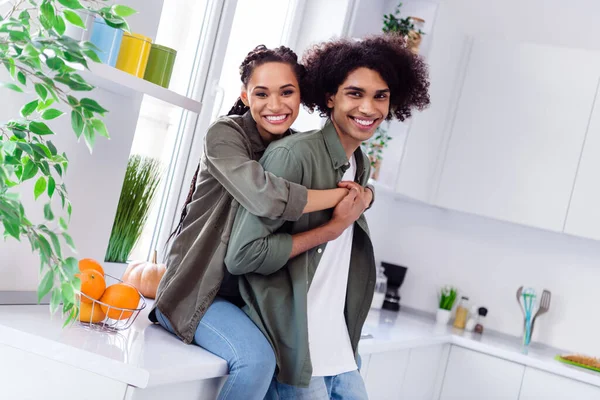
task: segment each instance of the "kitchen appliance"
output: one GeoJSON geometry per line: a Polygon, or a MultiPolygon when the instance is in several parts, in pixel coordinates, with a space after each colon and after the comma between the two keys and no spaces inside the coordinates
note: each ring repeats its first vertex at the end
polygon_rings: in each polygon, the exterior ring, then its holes
{"type": "Polygon", "coordinates": [[[385,271],[384,273],[387,277],[387,290],[384,303],[382,308],[385,309],[395,311],[399,311],[400,307],[400,297],[399,290],[404,280],[407,271],[407,267],[397,265],[389,263],[383,262],[381,264],[385,271]]]}

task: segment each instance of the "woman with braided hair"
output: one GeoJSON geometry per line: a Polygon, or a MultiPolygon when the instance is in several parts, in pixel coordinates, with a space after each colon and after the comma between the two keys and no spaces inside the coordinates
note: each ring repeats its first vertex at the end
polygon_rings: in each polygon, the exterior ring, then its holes
{"type": "MultiPolygon", "coordinates": [[[[198,345],[226,360],[229,366],[229,376],[220,392],[219,399],[264,399],[275,370],[276,360],[270,343],[254,323],[241,309],[244,303],[239,294],[237,278],[227,272],[224,261],[234,219],[239,204],[259,217],[296,221],[305,213],[332,208],[349,196],[343,182],[340,188],[327,190],[307,190],[304,186],[289,182],[265,171],[258,162],[269,143],[291,134],[290,127],[298,116],[305,71],[294,52],[284,46],[274,49],[258,46],[247,55],[240,67],[242,86],[241,95],[227,116],[221,117],[210,126],[204,140],[204,152],[193,180],[177,229],[171,234],[174,238],[166,257],[167,270],[160,283],[154,308],[149,318],[177,336],[185,343],[198,345]]],[[[324,243],[330,232],[342,231],[359,216],[342,212],[305,239],[307,245],[314,247],[324,243]]],[[[366,191],[362,199],[365,204],[371,204],[372,192],[366,191]]]]}

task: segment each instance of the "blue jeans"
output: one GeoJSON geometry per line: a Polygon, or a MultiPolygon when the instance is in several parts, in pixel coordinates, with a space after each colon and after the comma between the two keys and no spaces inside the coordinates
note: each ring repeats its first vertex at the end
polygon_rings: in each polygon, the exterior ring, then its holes
{"type": "MultiPolygon", "coordinates": [[[[269,388],[275,370],[276,362],[272,347],[261,331],[241,309],[228,301],[217,297],[201,319],[194,337],[194,343],[227,361],[229,368],[229,375],[219,394],[218,400],[236,400],[240,399],[257,400],[263,400],[269,388]]],[[[165,316],[156,308],[156,317],[161,326],[173,334],[172,326],[165,316]]]]}
{"type": "Polygon", "coordinates": [[[269,389],[268,398],[283,400],[330,400],[368,400],[368,396],[366,390],[363,380],[358,370],[353,371],[334,376],[320,377],[312,377],[308,388],[301,388],[279,383],[274,378],[269,389]]]}

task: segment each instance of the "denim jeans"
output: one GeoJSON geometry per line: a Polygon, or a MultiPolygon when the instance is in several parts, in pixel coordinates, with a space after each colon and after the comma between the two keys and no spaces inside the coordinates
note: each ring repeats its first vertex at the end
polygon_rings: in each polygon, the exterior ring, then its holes
{"type": "Polygon", "coordinates": [[[358,370],[353,371],[334,376],[320,377],[312,377],[308,388],[301,388],[279,383],[274,378],[271,384],[267,398],[271,399],[288,400],[368,400],[368,396],[366,390],[363,380],[358,370]]]}
{"type": "MultiPolygon", "coordinates": [[[[221,298],[216,298],[201,320],[194,336],[194,343],[227,361],[229,368],[229,375],[219,394],[218,400],[237,400],[242,399],[255,400],[263,400],[269,388],[275,370],[276,362],[271,345],[259,329],[241,309],[228,301],[221,298]]],[[[173,334],[172,325],[160,311],[156,308],[156,317],[161,326],[173,334]]]]}

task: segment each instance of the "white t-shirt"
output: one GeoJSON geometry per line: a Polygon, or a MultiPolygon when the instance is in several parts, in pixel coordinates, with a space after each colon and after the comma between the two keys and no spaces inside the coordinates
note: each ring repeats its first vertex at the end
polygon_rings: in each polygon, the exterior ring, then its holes
{"type": "MultiPolygon", "coordinates": [[[[353,223],[336,239],[328,243],[323,253],[308,291],[307,302],[309,348],[313,370],[313,377],[332,376],[356,370],[357,366],[355,361],[344,315],[353,233],[353,223]]],[[[356,166],[354,157],[350,161],[350,166],[341,180],[354,181],[356,166]]]]}

